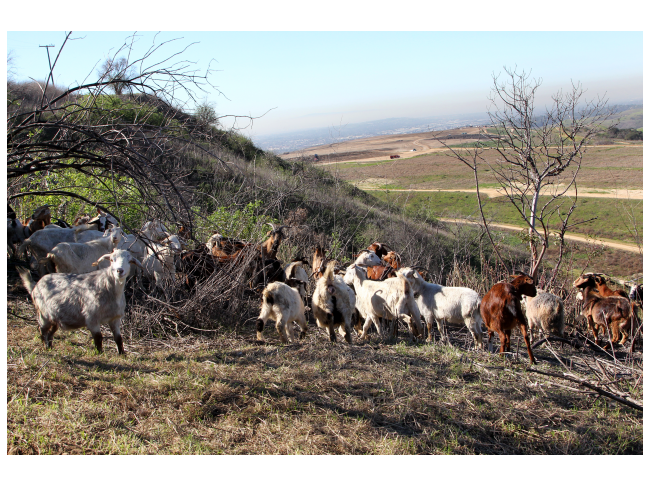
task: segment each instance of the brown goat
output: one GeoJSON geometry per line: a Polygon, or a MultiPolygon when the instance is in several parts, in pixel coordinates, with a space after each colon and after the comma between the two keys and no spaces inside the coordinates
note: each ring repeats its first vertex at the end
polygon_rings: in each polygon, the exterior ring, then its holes
{"type": "Polygon", "coordinates": [[[519,326],[525,341],[531,364],[536,364],[532,351],[527,331],[527,323],[521,308],[522,295],[535,297],[537,293],[532,276],[520,272],[516,275],[510,277],[514,279],[509,283],[496,283],[483,298],[480,305],[481,316],[488,330],[488,342],[489,344],[495,331],[500,337],[500,353],[510,352],[510,337],[512,329],[519,326]]]}
{"type": "Polygon", "coordinates": [[[374,280],[378,281],[382,281],[388,278],[397,276],[395,269],[389,266],[378,265],[376,266],[368,266],[366,272],[368,278],[374,280]]]}
{"type": "Polygon", "coordinates": [[[628,298],[616,294],[601,281],[599,287],[594,274],[587,274],[581,276],[574,281],[573,286],[581,290],[582,309],[581,313],[587,320],[588,326],[594,336],[595,341],[598,342],[598,336],[599,328],[603,328],[603,334],[608,327],[611,331],[613,343],[619,342],[619,334],[621,335],[620,344],[624,344],[629,336],[631,327],[633,313],[632,306],[628,298]],[[612,293],[608,296],[604,296],[598,290],[604,287],[612,293]]]}
{"type": "Polygon", "coordinates": [[[605,277],[599,274],[593,274],[593,279],[597,290],[599,294],[605,297],[614,296],[619,296],[624,298],[629,299],[628,295],[625,291],[621,290],[613,290],[607,286],[607,281],[605,277]]]}
{"type": "Polygon", "coordinates": [[[264,259],[276,259],[277,254],[279,246],[284,238],[282,230],[287,227],[283,225],[276,229],[273,224],[268,223],[273,229],[267,233],[267,239],[258,247],[261,249],[262,255],[264,259]]]}
{"type": "Polygon", "coordinates": [[[383,261],[387,262],[390,266],[391,267],[396,270],[400,268],[401,268],[401,258],[396,252],[392,251],[390,251],[383,257],[382,258],[383,261]]]}
{"type": "Polygon", "coordinates": [[[29,219],[22,224],[27,227],[28,227],[31,234],[35,233],[36,231],[44,229],[47,225],[51,224],[51,213],[49,207],[51,205],[45,205],[37,208],[29,219]]]}
{"type": "Polygon", "coordinates": [[[327,261],[324,249],[320,245],[316,245],[314,249],[314,253],[312,261],[312,275],[316,280],[321,278],[325,270],[327,261]]]}

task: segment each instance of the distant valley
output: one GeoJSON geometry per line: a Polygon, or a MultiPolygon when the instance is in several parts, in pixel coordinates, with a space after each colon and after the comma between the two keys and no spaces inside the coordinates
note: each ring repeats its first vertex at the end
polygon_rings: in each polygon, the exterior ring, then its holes
{"type": "Polygon", "coordinates": [[[484,125],[490,122],[485,113],[452,116],[417,118],[392,118],[368,122],[347,124],[323,128],[305,130],[273,135],[253,137],[253,141],[264,150],[271,150],[277,154],[295,151],[310,147],[376,136],[417,133],[443,130],[471,125],[484,125]]]}

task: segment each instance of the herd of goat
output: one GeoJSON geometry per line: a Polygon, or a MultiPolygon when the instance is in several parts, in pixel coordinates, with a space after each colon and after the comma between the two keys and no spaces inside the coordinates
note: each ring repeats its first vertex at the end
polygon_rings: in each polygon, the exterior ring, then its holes
{"type": "MultiPolygon", "coordinates": [[[[98,210],[98,216],[76,220],[73,227],[60,221],[52,223],[49,208],[45,206],[37,209],[28,221],[21,222],[8,206],[8,244],[15,255],[30,255],[39,276],[36,283],[30,271],[22,266],[17,269],[34,303],[43,341],[49,349],[56,329],[89,328],[98,351],[102,351],[101,324],[109,324],[120,354],[124,353],[120,325],[126,309],[125,282],[132,275],[143,277],[160,288],[180,277],[189,288],[208,278],[219,269],[245,267],[250,288],[262,291],[262,306],[256,325],[258,339],[262,340],[265,323],[273,319],[282,342],[295,341],[293,323],[299,325],[301,339],[308,331],[307,314],[311,311],[318,327],[328,330],[330,341],[336,341],[336,330],[350,344],[353,329],[361,340],[366,338],[373,325],[380,334],[397,336],[397,322],[406,322],[413,340],[426,334],[422,322],[426,323],[428,340],[432,339],[434,321],[444,338],[446,323],[465,325],[471,334],[476,349],[483,349],[483,326],[487,329],[489,345],[495,332],[500,337],[500,353],[510,352],[510,336],[513,329],[520,328],[531,363],[535,363],[529,336],[535,331],[564,337],[564,305],[559,297],[537,289],[532,277],[520,271],[511,277],[511,281],[497,283],[482,297],[470,288],[444,286],[426,281],[416,267],[404,267],[400,255],[378,241],[361,251],[354,262],[346,266],[328,258],[320,245],[315,248],[311,264],[302,258],[285,265],[276,258],[286,226],[273,227],[262,244],[242,241],[215,233],[204,245],[192,250],[185,248],[189,235],[182,225],[174,236],[158,221],[148,221],[136,235],[126,235],[113,217],[98,210]],[[315,281],[311,299],[307,294],[310,278],[315,281]],[[309,276],[302,264],[312,267],[309,276]]],[[[623,345],[633,331],[637,307],[642,306],[642,286],[633,286],[630,297],[623,291],[612,291],[601,274],[582,274],[575,282],[582,314],[597,343],[600,332],[623,345]]]]}

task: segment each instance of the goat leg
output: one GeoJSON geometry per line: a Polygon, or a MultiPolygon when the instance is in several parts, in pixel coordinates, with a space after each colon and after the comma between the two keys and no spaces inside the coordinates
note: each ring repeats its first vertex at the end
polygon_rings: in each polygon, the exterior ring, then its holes
{"type": "Polygon", "coordinates": [[[280,335],[280,339],[283,344],[286,344],[288,340],[287,339],[286,333],[285,329],[286,327],[283,321],[284,320],[278,320],[276,323],[276,329],[280,335]]]}
{"type": "Polygon", "coordinates": [[[257,335],[257,339],[261,341],[263,340],[263,333],[265,322],[260,318],[258,318],[256,322],[257,335]]]}
{"type": "Polygon", "coordinates": [[[91,334],[94,341],[95,346],[98,352],[99,353],[103,353],[103,345],[102,340],[103,338],[101,333],[99,330],[95,332],[91,331],[91,334]]]}
{"type": "Polygon", "coordinates": [[[527,333],[526,324],[522,322],[520,324],[521,331],[526,344],[527,351],[530,359],[531,365],[537,364],[536,363],[536,362],[533,355],[529,338],[527,333]]]}
{"type": "Polygon", "coordinates": [[[124,355],[125,353],[123,346],[123,340],[121,334],[120,326],[121,322],[121,317],[109,322],[109,326],[113,334],[114,340],[117,346],[119,354],[124,355]]]}

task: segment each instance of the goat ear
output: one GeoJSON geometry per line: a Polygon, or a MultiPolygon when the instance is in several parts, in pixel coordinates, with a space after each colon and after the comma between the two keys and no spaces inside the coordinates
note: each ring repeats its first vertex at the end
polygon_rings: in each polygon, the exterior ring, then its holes
{"type": "Polygon", "coordinates": [[[110,259],[110,258],[112,254],[108,253],[110,254],[105,254],[102,256],[95,262],[91,264],[94,267],[98,266],[99,262],[104,261],[102,260],[110,259]]]}
{"type": "Polygon", "coordinates": [[[134,264],[142,269],[144,269],[144,268],[140,261],[136,258],[132,256],[130,260],[128,261],[132,264],[134,264]]]}

